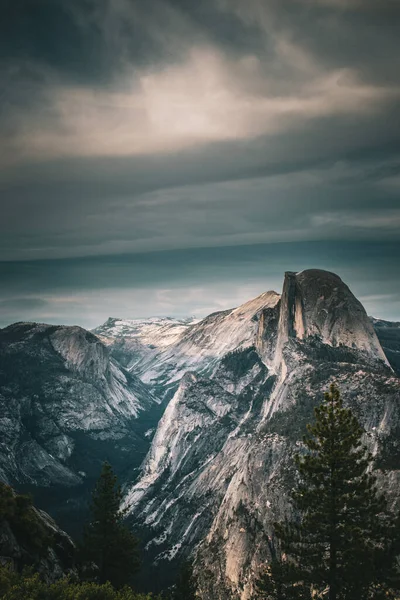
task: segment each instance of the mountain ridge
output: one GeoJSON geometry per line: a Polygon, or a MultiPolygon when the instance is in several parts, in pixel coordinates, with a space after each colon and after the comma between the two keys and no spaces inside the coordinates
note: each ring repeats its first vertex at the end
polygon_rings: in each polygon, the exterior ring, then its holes
{"type": "Polygon", "coordinates": [[[246,344],[240,344],[219,357],[218,363],[210,371],[187,374],[182,379],[159,424],[138,480],[131,487],[127,486],[125,502],[135,526],[140,527],[150,557],[157,565],[170,564],[194,550],[195,568],[199,578],[201,598],[231,598],[246,600],[252,596],[255,575],[269,554],[264,535],[271,531],[271,523],[289,510],[286,499],[293,473],[292,460],[319,399],[332,381],[336,381],[342,390],[347,405],[351,406],[369,433],[366,440],[382,468],[387,464],[388,448],[392,448],[392,469],[382,470],[381,480],[394,498],[400,488],[400,454],[393,453],[392,443],[400,420],[398,405],[400,382],[388,364],[366,312],[341,279],[329,273],[313,270],[297,274],[289,273],[285,278],[282,296],[276,295],[273,302],[258,306],[247,323],[246,344]],[[368,397],[368,407],[362,400],[368,397]]]}
{"type": "Polygon", "coordinates": [[[146,548],[147,582],[156,574],[161,586],[170,584],[177,563],[190,554],[194,557],[201,599],[248,600],[253,593],[254,577],[269,555],[265,535],[271,532],[271,523],[289,511],[286,499],[293,476],[292,459],[322,394],[334,380],[341,388],[346,404],[352,408],[366,430],[365,442],[376,457],[379,479],[394,502],[400,491],[399,396],[400,326],[368,317],[363,307],[338,275],[318,270],[286,273],[282,293],[266,292],[236,308],[213,313],[201,320],[156,317],[142,320],[111,318],[92,332],[76,327],[21,323],[0,330],[0,400],[5,418],[0,423],[5,442],[0,448],[0,465],[11,481],[30,486],[42,497],[55,494],[51,506],[45,505],[64,527],[71,515],[78,513],[103,459],[116,463],[133,527],[138,530],[146,548]]]}
{"type": "Polygon", "coordinates": [[[150,442],[144,435],[144,428],[148,429],[147,417],[158,405],[150,389],[138,378],[121,367],[97,337],[81,328],[27,323],[19,323],[0,330],[0,405],[2,416],[0,423],[0,475],[2,480],[26,491],[33,491],[41,506],[56,515],[65,528],[71,526],[70,511],[79,506],[82,511],[86,501],[83,497],[97,475],[102,461],[107,458],[116,464],[117,469],[138,467],[150,442]]]}

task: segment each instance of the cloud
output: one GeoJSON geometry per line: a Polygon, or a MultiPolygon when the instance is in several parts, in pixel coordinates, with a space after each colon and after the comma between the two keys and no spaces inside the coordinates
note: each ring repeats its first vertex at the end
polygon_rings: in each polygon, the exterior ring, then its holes
{"type": "Polygon", "coordinates": [[[15,311],[24,310],[28,310],[42,308],[47,306],[47,302],[43,298],[37,297],[25,297],[20,298],[13,298],[2,300],[0,300],[0,312],[4,311],[8,311],[11,309],[15,311]]]}
{"type": "MultiPolygon", "coordinates": [[[[253,243],[330,239],[399,239],[399,228],[391,227],[397,214],[397,195],[382,193],[382,174],[389,171],[380,167],[383,159],[335,160],[335,156],[315,158],[315,164],[296,164],[288,153],[278,165],[263,166],[269,175],[250,178],[249,164],[241,161],[240,153],[230,167],[237,165],[237,178],[243,168],[242,178],[209,183],[205,181],[192,184],[184,182],[174,186],[168,177],[177,173],[198,179],[197,164],[202,164],[201,178],[215,177],[212,168],[221,173],[218,155],[176,157],[160,169],[153,164],[143,166],[127,163],[122,171],[100,163],[94,172],[77,171],[75,183],[70,171],[67,182],[63,182],[63,170],[43,172],[43,179],[32,203],[34,184],[15,186],[3,208],[3,220],[0,224],[0,250],[4,259],[38,259],[48,257],[103,255],[197,247],[243,245],[253,243]],[[142,191],[146,176],[155,190],[142,191]]],[[[277,144],[274,148],[275,157],[279,153],[277,144]]],[[[261,159],[268,160],[265,151],[261,159]]]]}
{"type": "Polygon", "coordinates": [[[88,327],[94,327],[111,316],[137,318],[153,315],[185,316],[194,314],[200,317],[217,310],[230,308],[271,289],[281,292],[284,271],[311,268],[324,268],[338,273],[357,296],[362,298],[370,314],[387,319],[399,320],[400,282],[397,259],[400,249],[398,242],[348,242],[324,241],[313,242],[266,244],[212,248],[203,248],[113,256],[78,258],[73,259],[0,263],[0,276],[3,300],[9,300],[10,310],[1,313],[0,320],[3,326],[13,321],[28,320],[55,323],[78,324],[88,327]],[[17,298],[26,297],[42,298],[42,305],[35,308],[21,305],[15,311],[12,305],[17,298]]]}
{"type": "MultiPolygon", "coordinates": [[[[274,0],[269,2],[250,1],[246,3],[207,1],[201,10],[192,3],[154,1],[151,8],[144,2],[132,3],[122,0],[83,3],[41,0],[34,12],[31,6],[10,9],[10,25],[4,33],[2,48],[4,76],[2,93],[6,109],[0,127],[4,139],[0,159],[6,167],[15,162],[73,156],[130,156],[172,152],[214,142],[244,140],[296,129],[299,123],[337,116],[357,119],[384,111],[387,104],[399,102],[400,88],[397,77],[376,81],[368,75],[366,67],[372,67],[379,80],[383,62],[371,65],[376,58],[364,53],[366,45],[379,48],[392,42],[390,20],[383,5],[383,26],[372,30],[377,39],[370,38],[371,28],[355,16],[354,33],[333,52],[326,42],[348,27],[347,22],[315,14],[322,32],[326,27],[326,35],[318,34],[303,20],[310,17],[310,8],[305,12],[298,0],[288,0],[287,10],[274,0]],[[340,54],[344,44],[349,51],[344,61],[340,54]],[[213,22],[216,35],[208,33],[213,22]],[[94,78],[99,69],[105,76],[94,78]]],[[[378,15],[368,12],[367,24],[378,15]]]]}
{"type": "MultiPolygon", "coordinates": [[[[352,276],[362,294],[372,295],[387,281],[393,288],[397,265],[384,253],[385,268],[375,266],[371,248],[385,240],[396,254],[399,239],[398,192],[400,157],[398,17],[400,8],[392,1],[314,0],[205,0],[196,3],[189,0],[41,0],[6,3],[7,18],[0,23],[0,136],[0,191],[2,214],[0,225],[0,272],[4,301],[42,297],[46,306],[18,306],[19,316],[53,319],[95,324],[113,305],[124,314],[144,314],[140,306],[191,313],[190,306],[203,310],[229,305],[229,298],[239,301],[235,285],[264,289],[260,265],[269,261],[268,274],[276,282],[284,269],[326,266],[352,276]],[[364,251],[348,271],[349,255],[337,251],[351,242],[364,251]],[[373,290],[363,288],[357,264],[373,290]],[[366,258],[373,266],[373,278],[367,271],[366,258]],[[308,243],[318,250],[301,253],[308,243]],[[220,266],[209,267],[217,254],[220,266]],[[293,254],[281,257],[283,246],[293,254]],[[227,292],[217,285],[223,279],[227,292]]],[[[395,306],[382,299],[389,313],[395,306]]]]}
{"type": "MultiPolygon", "coordinates": [[[[259,59],[251,54],[236,62],[212,47],[193,48],[183,63],[173,64],[160,70],[138,71],[126,75],[124,90],[109,90],[48,83],[46,92],[41,95],[41,104],[31,111],[23,109],[15,116],[16,124],[3,145],[2,162],[25,159],[46,160],[50,158],[70,156],[125,156],[172,152],[199,144],[229,140],[246,139],[277,133],[296,128],[296,124],[337,115],[358,118],[379,112],[388,101],[400,100],[400,86],[375,86],[363,83],[352,69],[346,68],[324,72],[318,67],[308,71],[306,80],[285,93],[276,93],[273,79],[267,76],[259,59]]],[[[304,62],[297,50],[280,41],[278,48],[283,65],[295,56],[303,72],[304,62]]]]}
{"type": "Polygon", "coordinates": [[[344,227],[363,230],[368,230],[379,237],[383,229],[386,235],[392,231],[396,233],[400,230],[400,210],[375,211],[366,211],[363,213],[359,213],[352,211],[345,211],[331,212],[319,214],[312,217],[313,224],[318,227],[332,226],[337,227],[344,227]]]}

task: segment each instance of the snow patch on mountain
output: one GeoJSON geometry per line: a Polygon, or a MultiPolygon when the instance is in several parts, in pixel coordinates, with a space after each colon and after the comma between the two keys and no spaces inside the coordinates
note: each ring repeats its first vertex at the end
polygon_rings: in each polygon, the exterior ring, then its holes
{"type": "Polygon", "coordinates": [[[120,319],[111,317],[102,325],[93,330],[96,335],[104,338],[105,343],[110,343],[114,340],[120,338],[133,340],[137,339],[141,344],[158,348],[163,348],[176,342],[183,333],[192,325],[198,321],[193,317],[182,319],[175,319],[168,317],[153,317],[145,319],[120,319]]]}
{"type": "Polygon", "coordinates": [[[92,331],[110,349],[117,360],[127,368],[139,374],[149,370],[149,364],[156,359],[160,352],[177,343],[181,336],[197,321],[194,317],[183,319],[175,319],[167,317],[154,317],[146,319],[120,319],[111,317],[103,324],[92,331]]]}
{"type": "Polygon", "coordinates": [[[214,313],[199,321],[193,318],[181,320],[165,318],[154,318],[143,320],[134,320],[110,319],[103,325],[92,331],[111,349],[112,355],[136,374],[147,384],[153,387],[161,397],[167,392],[174,392],[186,371],[194,371],[202,375],[209,375],[217,368],[222,357],[229,352],[254,345],[256,333],[258,329],[258,321],[263,310],[276,306],[280,296],[275,292],[267,292],[236,308],[214,313]]]}
{"type": "Polygon", "coordinates": [[[194,371],[203,375],[209,375],[217,368],[222,357],[230,352],[252,346],[255,340],[260,314],[264,309],[274,307],[279,300],[279,295],[275,292],[266,292],[254,299],[234,309],[215,313],[188,328],[175,344],[156,356],[154,360],[142,365],[139,372],[146,383],[153,384],[157,382],[166,386],[178,383],[186,371],[194,371]]]}

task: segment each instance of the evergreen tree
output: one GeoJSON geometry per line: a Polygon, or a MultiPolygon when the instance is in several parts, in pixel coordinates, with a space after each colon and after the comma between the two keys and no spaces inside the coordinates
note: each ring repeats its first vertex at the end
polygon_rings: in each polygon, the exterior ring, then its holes
{"type": "Polygon", "coordinates": [[[92,494],[91,511],[91,520],[85,529],[81,552],[83,561],[86,566],[86,572],[90,572],[101,585],[108,581],[117,588],[131,581],[133,574],[139,569],[138,541],[124,522],[125,512],[120,509],[122,498],[121,489],[109,463],[104,463],[100,477],[92,494]],[[89,567],[95,565],[95,570],[89,567]]]}
{"type": "Polygon", "coordinates": [[[174,591],[172,595],[172,600],[196,600],[196,584],[195,579],[193,575],[193,571],[192,564],[187,561],[183,564],[179,573],[174,591]]]}
{"type": "Polygon", "coordinates": [[[260,598],[268,598],[268,600],[296,600],[300,597],[298,585],[298,573],[294,564],[285,560],[285,556],[279,555],[274,539],[267,538],[267,541],[271,556],[271,559],[268,565],[263,571],[261,576],[256,583],[256,589],[260,598]]]}
{"type": "Polygon", "coordinates": [[[399,549],[396,527],[388,513],[384,496],[377,491],[376,478],[371,471],[372,457],[362,445],[363,430],[349,408],[344,409],[338,388],[332,384],[329,392],[325,394],[323,404],[315,410],[316,423],[308,426],[309,435],[303,440],[308,453],[296,457],[300,480],[292,493],[293,507],[298,518],[275,525],[276,535],[280,542],[282,555],[280,559],[273,560],[268,571],[261,579],[259,586],[266,598],[325,598],[329,600],[365,600],[370,598],[387,597],[395,598],[398,581],[395,559],[399,549]]]}
{"type": "Polygon", "coordinates": [[[91,582],[82,582],[72,581],[69,577],[64,577],[53,583],[49,583],[43,580],[39,574],[29,570],[19,573],[11,568],[0,565],[0,598],[3,600],[161,600],[161,597],[156,597],[151,594],[137,594],[129,587],[125,587],[120,590],[115,590],[110,583],[103,584],[99,584],[91,582]]]}

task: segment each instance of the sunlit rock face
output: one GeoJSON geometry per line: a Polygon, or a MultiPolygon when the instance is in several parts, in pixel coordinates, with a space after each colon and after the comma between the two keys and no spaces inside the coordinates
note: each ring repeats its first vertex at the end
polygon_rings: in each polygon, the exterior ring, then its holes
{"type": "Polygon", "coordinates": [[[202,598],[248,600],[253,594],[255,575],[268,558],[272,522],[288,512],[287,494],[294,482],[293,455],[299,450],[305,430],[330,383],[337,382],[347,405],[351,406],[366,429],[365,441],[375,455],[381,485],[387,489],[393,502],[400,496],[400,415],[400,348],[399,325],[369,318],[360,303],[338,276],[324,271],[313,270],[286,274],[282,294],[267,292],[237,308],[215,313],[202,320],[157,318],[142,320],[110,319],[92,333],[77,327],[61,327],[21,322],[0,331],[0,478],[32,492],[66,528],[87,502],[88,494],[105,458],[113,464],[123,485],[130,521],[140,535],[145,550],[144,565],[154,563],[160,587],[171,582],[175,566],[189,554],[193,554],[202,598]]]}
{"type": "MultiPolygon", "coordinates": [[[[141,527],[148,554],[161,568],[193,551],[202,599],[252,598],[255,575],[269,556],[268,536],[273,522],[288,512],[287,493],[293,482],[293,455],[300,447],[306,425],[313,417],[313,408],[321,401],[323,393],[334,380],[340,387],[346,404],[351,406],[366,429],[365,440],[375,455],[382,485],[387,488],[394,502],[399,490],[400,448],[398,444],[400,421],[400,381],[389,365],[373,327],[362,306],[339,277],[331,273],[313,270],[286,274],[282,296],[268,293],[234,311],[213,315],[190,328],[177,343],[179,362],[172,376],[180,377],[180,383],[159,424],[139,478],[126,489],[125,501],[134,523],[141,527]],[[191,372],[181,376],[184,367],[183,354],[191,372]],[[197,359],[192,361],[189,347],[197,359]]],[[[168,350],[168,361],[173,359],[173,347],[168,350]]]]}
{"type": "Polygon", "coordinates": [[[278,336],[274,360],[276,368],[282,368],[282,350],[290,339],[306,341],[313,338],[326,345],[334,347],[342,346],[354,349],[366,354],[367,359],[374,359],[388,363],[370,320],[361,304],[337,275],[329,272],[318,270],[308,270],[298,273],[286,272],[282,295],[278,329],[278,336]]]}
{"type": "MultiPolygon", "coordinates": [[[[251,346],[254,342],[258,326],[258,319],[262,310],[275,306],[280,296],[274,292],[267,292],[237,308],[212,314],[200,321],[180,321],[152,319],[139,322],[130,322],[131,333],[127,332],[128,339],[135,340],[136,346],[140,345],[139,353],[141,358],[134,362],[130,362],[134,370],[144,382],[151,386],[162,396],[169,391],[174,392],[185,372],[194,370],[201,375],[209,376],[218,368],[221,358],[229,352],[251,346]]],[[[113,352],[124,352],[114,326],[105,324],[99,329],[94,330],[97,335],[107,336],[113,352]]]]}

